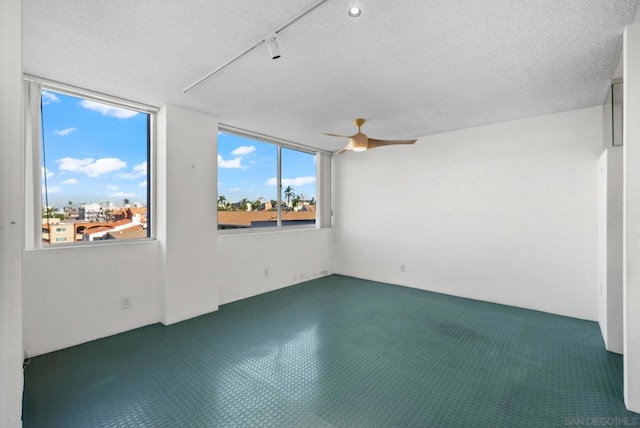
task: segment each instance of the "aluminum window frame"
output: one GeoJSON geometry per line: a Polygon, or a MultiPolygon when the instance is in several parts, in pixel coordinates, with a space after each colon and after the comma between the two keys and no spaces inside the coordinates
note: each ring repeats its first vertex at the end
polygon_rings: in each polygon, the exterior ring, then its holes
{"type": "MultiPolygon", "coordinates": [[[[327,178],[330,187],[330,168],[326,172],[320,167],[319,156],[323,154],[331,156],[332,152],[315,148],[302,144],[223,124],[219,124],[218,131],[228,134],[251,139],[264,143],[272,144],[277,147],[277,155],[276,166],[277,182],[276,186],[277,192],[277,221],[275,227],[255,228],[217,229],[218,235],[223,236],[252,234],[259,233],[277,233],[290,231],[311,230],[330,227],[330,220],[323,221],[322,218],[325,214],[317,209],[320,201],[320,195],[326,195],[328,191],[322,190],[322,186],[326,186],[327,178]],[[308,153],[316,156],[316,193],[315,198],[316,202],[315,221],[314,225],[282,225],[282,148],[308,153]],[[328,173],[328,177],[323,176],[328,173]]],[[[218,216],[216,210],[216,225],[218,225],[218,216]]],[[[330,205],[330,199],[323,203],[330,205]]]]}
{"type": "Polygon", "coordinates": [[[75,248],[84,246],[105,245],[125,245],[134,242],[156,240],[157,199],[156,195],[157,127],[157,116],[159,108],[146,104],[133,101],[31,75],[24,74],[23,79],[26,93],[24,106],[25,126],[31,128],[31,134],[25,129],[24,145],[25,173],[25,229],[24,248],[28,250],[53,250],[63,248],[75,248]],[[43,245],[42,240],[42,176],[41,168],[42,162],[42,127],[40,105],[34,105],[30,98],[35,102],[35,94],[29,96],[29,92],[37,89],[40,99],[42,90],[49,90],[62,94],[97,102],[111,106],[135,111],[148,115],[147,136],[147,222],[148,236],[141,238],[132,238],[124,240],[106,240],[59,243],[52,245],[43,245]]]}

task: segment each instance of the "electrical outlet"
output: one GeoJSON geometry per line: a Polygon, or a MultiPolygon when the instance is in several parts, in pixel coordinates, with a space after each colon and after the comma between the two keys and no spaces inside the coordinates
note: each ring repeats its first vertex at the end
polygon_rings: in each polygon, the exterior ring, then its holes
{"type": "Polygon", "coordinates": [[[121,298],[121,310],[123,310],[131,308],[131,297],[129,296],[125,296],[121,298]]]}
{"type": "Polygon", "coordinates": [[[400,268],[401,272],[405,272],[405,265],[403,264],[399,266],[401,267],[400,268]]]}

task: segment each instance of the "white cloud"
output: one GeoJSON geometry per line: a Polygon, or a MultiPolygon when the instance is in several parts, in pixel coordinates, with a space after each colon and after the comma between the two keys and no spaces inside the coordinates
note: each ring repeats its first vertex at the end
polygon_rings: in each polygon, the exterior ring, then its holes
{"type": "Polygon", "coordinates": [[[68,185],[73,184],[77,184],[78,182],[78,180],[73,178],[69,179],[68,179],[61,182],[61,184],[68,185]]]}
{"type": "Polygon", "coordinates": [[[136,193],[132,192],[117,192],[110,195],[112,197],[119,197],[126,198],[135,197],[136,195],[136,193]]]}
{"type": "Polygon", "coordinates": [[[105,187],[109,190],[114,191],[119,190],[119,187],[116,185],[108,185],[105,187]]]}
{"type": "Polygon", "coordinates": [[[242,168],[241,162],[242,158],[243,157],[235,157],[234,159],[228,160],[224,160],[221,155],[218,155],[218,167],[221,168],[242,168]]]}
{"type": "Polygon", "coordinates": [[[122,179],[135,179],[141,177],[146,176],[147,172],[147,161],[145,161],[141,163],[134,166],[132,172],[118,174],[117,178],[122,179]]]}
{"type": "Polygon", "coordinates": [[[110,116],[122,119],[127,119],[137,115],[138,112],[130,110],[108,105],[96,102],[87,100],[82,100],[80,103],[81,106],[89,110],[96,111],[106,116],[110,116]]]}
{"type": "Polygon", "coordinates": [[[65,136],[76,130],[75,126],[70,128],[68,128],[60,130],[55,130],[54,133],[60,136],[65,136]]]}
{"type": "Polygon", "coordinates": [[[133,170],[137,172],[142,175],[146,175],[147,171],[147,161],[145,161],[141,163],[135,166],[134,166],[133,170]]]}
{"type": "Polygon", "coordinates": [[[229,188],[228,191],[231,192],[236,192],[240,191],[240,188],[238,187],[231,187],[233,188],[229,188]]]}
{"type": "Polygon", "coordinates": [[[247,155],[256,151],[256,148],[253,146],[240,146],[231,152],[232,155],[237,156],[243,156],[247,155]]]}
{"type": "Polygon", "coordinates": [[[92,158],[78,159],[67,157],[56,161],[59,165],[59,170],[79,173],[83,173],[90,177],[98,177],[102,175],[117,171],[126,167],[126,162],[125,162],[118,158],[103,158],[96,160],[92,158]]]}
{"type": "Polygon", "coordinates": [[[46,168],[45,167],[41,167],[41,172],[42,176],[46,176],[46,178],[49,178],[54,176],[55,174],[46,168]]]}
{"type": "Polygon", "coordinates": [[[50,92],[46,91],[42,91],[41,93],[42,97],[42,103],[43,105],[47,105],[54,102],[59,102],[59,101],[58,97],[54,94],[50,92]]]}
{"type": "MultiPolygon", "coordinates": [[[[282,186],[290,186],[294,187],[301,186],[308,184],[315,183],[317,177],[313,176],[308,176],[306,177],[298,177],[290,179],[284,178],[282,180],[282,186]]],[[[268,179],[265,185],[274,186],[277,184],[277,180],[274,176],[273,178],[268,179]]]]}
{"type": "Polygon", "coordinates": [[[253,146],[240,146],[230,153],[235,156],[233,159],[225,159],[220,155],[218,155],[218,167],[228,169],[242,169],[246,168],[242,164],[243,157],[252,153],[256,151],[256,148],[253,146]]]}
{"type": "Polygon", "coordinates": [[[138,186],[141,187],[146,187],[147,185],[147,180],[142,181],[141,184],[140,182],[138,186]]]}
{"type": "Polygon", "coordinates": [[[316,181],[316,177],[314,176],[309,176],[305,177],[298,177],[290,179],[282,179],[282,185],[285,186],[302,186],[308,184],[315,183],[316,181]]]}
{"type": "Polygon", "coordinates": [[[62,188],[58,186],[54,186],[45,188],[44,184],[42,187],[42,192],[43,194],[47,193],[49,194],[58,193],[62,191],[62,188]]]}

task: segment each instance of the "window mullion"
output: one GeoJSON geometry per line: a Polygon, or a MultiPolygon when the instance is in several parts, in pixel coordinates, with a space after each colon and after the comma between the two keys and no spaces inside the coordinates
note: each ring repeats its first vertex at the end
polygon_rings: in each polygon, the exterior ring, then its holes
{"type": "Polygon", "coordinates": [[[282,167],[282,159],[281,155],[282,149],[281,145],[277,144],[277,187],[278,191],[277,196],[277,227],[282,227],[282,179],[281,175],[282,167]]]}

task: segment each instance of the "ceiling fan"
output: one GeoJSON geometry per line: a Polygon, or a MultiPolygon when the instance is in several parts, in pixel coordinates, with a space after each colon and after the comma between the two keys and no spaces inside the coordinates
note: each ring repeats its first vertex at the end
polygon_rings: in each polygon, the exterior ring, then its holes
{"type": "Polygon", "coordinates": [[[416,139],[408,140],[380,140],[367,137],[367,135],[361,132],[361,126],[365,123],[365,119],[361,118],[357,118],[353,120],[354,125],[358,128],[358,133],[351,136],[339,135],[340,134],[325,133],[323,134],[330,136],[348,138],[349,140],[346,146],[338,151],[337,154],[341,154],[348,150],[357,151],[362,151],[388,145],[408,144],[412,144],[416,142],[416,139]]]}

